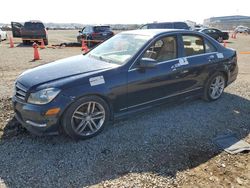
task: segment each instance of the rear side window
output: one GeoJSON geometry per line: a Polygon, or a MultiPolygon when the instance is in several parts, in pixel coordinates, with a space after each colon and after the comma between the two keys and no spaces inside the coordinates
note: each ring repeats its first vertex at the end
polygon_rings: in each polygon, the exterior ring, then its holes
{"type": "Polygon", "coordinates": [[[94,28],[94,32],[101,32],[110,31],[110,27],[108,26],[97,26],[95,27],[94,28]]]}
{"type": "Polygon", "coordinates": [[[163,23],[165,24],[161,24],[160,23],[159,28],[165,29],[164,28],[168,29],[169,28],[173,28],[173,23],[163,23]]]}
{"type": "Polygon", "coordinates": [[[173,23],[156,23],[154,24],[150,24],[148,25],[148,29],[169,29],[173,28],[173,23]]]}
{"type": "Polygon", "coordinates": [[[155,60],[158,62],[162,62],[174,59],[178,58],[177,57],[177,46],[176,37],[174,36],[166,36],[168,37],[164,37],[158,40],[152,45],[147,49],[143,56],[145,58],[150,58],[155,60]]]}
{"type": "Polygon", "coordinates": [[[88,27],[84,27],[86,28],[82,31],[88,33],[92,31],[92,28],[90,26],[86,26],[88,27]]]}
{"type": "Polygon", "coordinates": [[[207,53],[216,52],[217,51],[215,47],[207,40],[205,40],[205,52],[207,53]]]}
{"type": "Polygon", "coordinates": [[[184,48],[185,56],[189,56],[201,54],[205,53],[203,38],[199,36],[191,35],[184,35],[183,37],[182,35],[184,46],[184,48]]]}
{"type": "Polygon", "coordinates": [[[174,23],[174,28],[177,29],[189,29],[188,25],[186,23],[182,22],[176,22],[178,23],[174,23]]]}
{"type": "Polygon", "coordinates": [[[139,29],[148,29],[148,25],[144,25],[139,29]]]}
{"type": "Polygon", "coordinates": [[[24,24],[24,28],[26,29],[39,30],[41,30],[45,28],[45,26],[41,23],[35,23],[31,22],[27,22],[24,24]]]}

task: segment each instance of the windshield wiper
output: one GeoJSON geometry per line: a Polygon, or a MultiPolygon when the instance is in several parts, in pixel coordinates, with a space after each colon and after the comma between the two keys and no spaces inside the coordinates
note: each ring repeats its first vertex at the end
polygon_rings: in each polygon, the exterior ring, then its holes
{"type": "Polygon", "coordinates": [[[106,62],[114,64],[116,64],[115,61],[112,60],[108,58],[102,57],[104,56],[99,56],[99,59],[106,62]]]}
{"type": "Polygon", "coordinates": [[[109,59],[102,56],[97,56],[90,54],[88,56],[95,59],[103,61],[110,63],[115,63],[113,61],[109,59]]]}

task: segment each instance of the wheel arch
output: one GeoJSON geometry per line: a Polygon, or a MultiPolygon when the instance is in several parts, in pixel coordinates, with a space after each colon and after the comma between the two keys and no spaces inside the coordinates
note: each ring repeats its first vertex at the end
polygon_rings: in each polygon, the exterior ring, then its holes
{"type": "Polygon", "coordinates": [[[60,116],[59,122],[61,123],[62,120],[65,113],[73,103],[82,98],[90,96],[95,96],[100,98],[106,102],[109,108],[110,114],[110,120],[113,120],[114,116],[114,114],[113,105],[111,101],[107,96],[97,93],[88,93],[90,94],[85,94],[77,97],[71,100],[73,101],[67,105],[64,109],[61,115],[60,116]]]}
{"type": "Polygon", "coordinates": [[[226,85],[225,86],[229,85],[227,84],[228,82],[228,77],[229,77],[227,72],[225,71],[217,71],[223,74],[225,78],[225,83],[226,85]]]}
{"type": "Polygon", "coordinates": [[[219,69],[221,70],[218,70],[214,72],[210,72],[207,77],[204,83],[206,84],[204,85],[206,85],[210,78],[214,75],[218,73],[222,73],[225,78],[225,82],[226,86],[229,84],[227,84],[229,76],[227,71],[225,70],[219,69]]]}

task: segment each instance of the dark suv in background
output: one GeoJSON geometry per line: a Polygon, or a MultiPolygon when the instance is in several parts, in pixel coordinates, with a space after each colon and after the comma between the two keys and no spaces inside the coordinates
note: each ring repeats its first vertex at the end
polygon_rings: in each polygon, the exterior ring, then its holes
{"type": "Polygon", "coordinates": [[[149,23],[141,26],[140,29],[183,29],[190,30],[190,27],[186,24],[188,23],[182,22],[163,22],[157,23],[158,22],[154,23],[149,23]]]}
{"type": "Polygon", "coordinates": [[[11,22],[12,28],[13,37],[22,38],[23,44],[27,44],[31,42],[41,42],[41,40],[43,40],[45,45],[48,45],[48,34],[47,30],[42,22],[37,20],[32,20],[24,23],[24,25],[20,24],[22,23],[15,22],[11,22]]]}
{"type": "Polygon", "coordinates": [[[87,26],[82,29],[79,33],[77,37],[77,41],[80,43],[81,43],[83,38],[85,40],[92,40],[87,42],[88,47],[92,47],[93,45],[101,42],[108,39],[114,35],[114,34],[111,30],[110,26],[102,25],[104,26],[93,25],[95,26],[87,26]]]}

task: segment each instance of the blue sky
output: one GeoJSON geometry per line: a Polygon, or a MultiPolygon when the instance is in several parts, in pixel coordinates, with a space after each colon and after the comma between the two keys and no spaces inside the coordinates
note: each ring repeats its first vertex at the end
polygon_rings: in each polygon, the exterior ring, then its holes
{"type": "Polygon", "coordinates": [[[135,0],[73,0],[66,1],[62,0],[43,0],[39,1],[31,0],[19,0],[5,1],[5,0],[0,3],[1,10],[0,11],[0,23],[9,23],[12,21],[18,21],[23,22],[27,20],[36,19],[46,22],[71,23],[94,24],[103,24],[108,23],[113,24],[126,23],[131,24],[136,23],[141,24],[156,21],[179,21],[192,20],[198,23],[202,23],[204,19],[215,16],[234,15],[245,15],[250,16],[250,2],[246,0],[238,0],[234,2],[227,0],[209,0],[204,1],[194,0],[183,1],[177,0],[172,1],[162,0],[153,0],[149,1],[135,0]]]}

